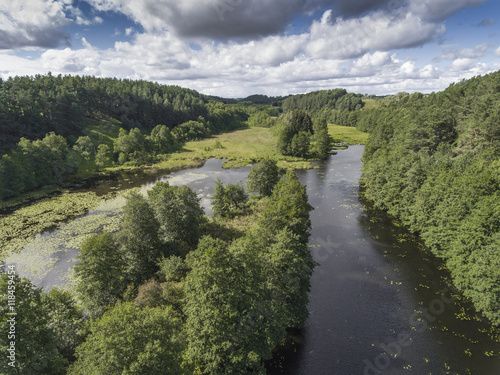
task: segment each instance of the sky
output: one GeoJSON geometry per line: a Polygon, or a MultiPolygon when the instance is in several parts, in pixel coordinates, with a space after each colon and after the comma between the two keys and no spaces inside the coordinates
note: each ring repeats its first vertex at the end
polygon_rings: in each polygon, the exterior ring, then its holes
{"type": "Polygon", "coordinates": [[[337,88],[364,94],[389,95],[402,91],[427,93],[444,89],[454,82],[500,70],[500,0],[0,0],[0,77],[42,74],[87,75],[145,80],[195,89],[201,93],[229,98],[241,98],[254,94],[277,96],[337,88]]]}

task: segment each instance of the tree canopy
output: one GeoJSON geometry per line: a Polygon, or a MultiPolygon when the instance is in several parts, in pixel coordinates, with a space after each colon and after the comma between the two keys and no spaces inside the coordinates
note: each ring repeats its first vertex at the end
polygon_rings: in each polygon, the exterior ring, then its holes
{"type": "Polygon", "coordinates": [[[274,188],[280,177],[280,172],[276,160],[270,159],[262,159],[257,165],[253,166],[249,173],[247,186],[249,191],[257,193],[262,196],[270,196],[274,188]]]}
{"type": "Polygon", "coordinates": [[[102,233],[93,235],[86,240],[81,246],[79,255],[77,257],[78,261],[74,268],[76,277],[78,281],[77,288],[77,293],[79,298],[87,313],[92,317],[98,317],[102,315],[106,309],[115,304],[121,296],[124,290],[124,260],[122,255],[119,251],[118,245],[113,237],[110,233],[104,232],[102,233]]]}
{"type": "Polygon", "coordinates": [[[500,181],[498,172],[500,151],[500,71],[451,85],[441,93],[399,95],[386,105],[374,109],[360,111],[356,126],[369,131],[370,137],[363,156],[365,196],[379,208],[386,210],[420,235],[432,252],[446,262],[455,283],[494,324],[500,324],[500,276],[496,271],[500,255],[492,249],[498,248],[500,222],[498,200],[500,181]]]}
{"type": "Polygon", "coordinates": [[[106,312],[101,318],[92,322],[89,335],[83,344],[78,347],[76,352],[77,360],[70,368],[68,373],[73,375],[102,374],[141,374],[162,375],[166,374],[181,375],[185,373],[182,368],[182,352],[185,344],[181,330],[182,324],[179,318],[168,308],[140,308],[131,303],[122,303],[106,312]]]}

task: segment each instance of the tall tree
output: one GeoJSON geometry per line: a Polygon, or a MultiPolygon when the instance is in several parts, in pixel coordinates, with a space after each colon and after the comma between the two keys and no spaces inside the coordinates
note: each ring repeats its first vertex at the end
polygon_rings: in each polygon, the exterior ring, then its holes
{"type": "Polygon", "coordinates": [[[196,246],[201,234],[200,226],[205,220],[204,212],[200,204],[200,199],[193,190],[186,186],[170,186],[168,182],[159,182],[148,192],[149,200],[160,226],[160,233],[163,240],[173,245],[191,248],[196,246]]]}
{"type": "Polygon", "coordinates": [[[228,184],[225,188],[219,178],[217,178],[215,190],[212,197],[213,213],[214,217],[222,217],[224,218],[229,217],[242,208],[248,199],[248,197],[243,187],[238,184],[228,184]]]}
{"type": "Polygon", "coordinates": [[[310,146],[310,138],[313,133],[314,135],[313,123],[309,115],[305,111],[299,110],[294,110],[292,113],[282,117],[278,138],[277,147],[281,154],[300,157],[305,157],[308,155],[310,146]]]}
{"type": "Polygon", "coordinates": [[[78,152],[87,162],[88,171],[90,172],[90,160],[91,156],[95,151],[95,147],[90,137],[88,136],[83,136],[78,138],[75,145],[73,146],[74,150],[78,152]]]}
{"type": "Polygon", "coordinates": [[[42,291],[34,286],[28,279],[22,279],[13,273],[9,275],[5,273],[0,276],[0,300],[2,308],[0,310],[0,349],[3,354],[0,364],[0,371],[5,374],[65,374],[64,368],[67,364],[67,360],[59,352],[60,343],[54,330],[50,325],[49,313],[47,305],[43,303],[42,291]],[[12,299],[8,296],[15,296],[15,305],[9,304],[12,299]]]}
{"type": "Polygon", "coordinates": [[[272,193],[270,202],[264,210],[259,221],[264,228],[268,228],[275,233],[287,228],[297,235],[302,243],[307,244],[310,235],[311,223],[309,213],[313,208],[309,203],[305,186],[300,183],[294,171],[289,170],[277,184],[272,193]]]}
{"type": "Polygon", "coordinates": [[[330,153],[332,146],[333,141],[331,137],[328,132],[328,126],[325,118],[316,120],[313,126],[314,130],[314,134],[311,138],[312,147],[311,148],[311,153],[323,158],[327,157],[330,153]]]}
{"type": "Polygon", "coordinates": [[[185,345],[183,335],[181,334],[182,322],[169,308],[139,308],[131,303],[123,303],[111,309],[99,319],[92,322],[89,335],[84,343],[78,347],[76,352],[77,360],[71,367],[68,373],[74,375],[126,374],[181,375],[185,373],[181,365],[182,361],[182,352],[185,345]]]}
{"type": "Polygon", "coordinates": [[[123,253],[126,278],[136,286],[151,278],[158,269],[157,264],[161,257],[166,255],[165,250],[165,245],[161,243],[159,235],[160,226],[148,201],[140,193],[131,193],[126,198],[122,227],[118,235],[118,241],[121,246],[121,252],[123,253]]]}
{"type": "Polygon", "coordinates": [[[104,144],[100,144],[97,149],[97,151],[95,159],[95,163],[97,167],[102,169],[103,168],[110,162],[110,158],[109,156],[111,151],[108,145],[104,144]]]}
{"type": "Polygon", "coordinates": [[[249,191],[253,192],[257,192],[260,196],[270,196],[275,186],[279,179],[280,175],[278,166],[276,160],[270,159],[262,159],[257,165],[253,166],[249,173],[247,186],[249,191]]]}
{"type": "Polygon", "coordinates": [[[187,358],[195,367],[197,373],[224,374],[265,374],[261,359],[269,359],[276,341],[275,330],[284,332],[284,326],[275,320],[280,315],[274,315],[270,306],[272,301],[267,293],[259,258],[249,252],[232,251],[221,241],[205,236],[200,242],[198,248],[188,256],[188,262],[192,269],[186,278],[186,336],[188,343],[187,358]]]}
{"type": "Polygon", "coordinates": [[[78,281],[76,290],[80,301],[90,317],[100,317],[108,307],[115,304],[124,291],[124,262],[115,240],[110,233],[105,232],[90,237],[82,244],[78,257],[78,261],[74,267],[76,277],[78,281]]]}
{"type": "Polygon", "coordinates": [[[76,302],[73,296],[70,292],[61,290],[57,288],[53,288],[47,293],[42,293],[42,302],[46,305],[48,313],[48,325],[53,331],[59,342],[58,347],[61,354],[70,361],[74,361],[74,352],[76,347],[83,342],[86,334],[86,327],[81,308],[77,307],[76,302]]]}

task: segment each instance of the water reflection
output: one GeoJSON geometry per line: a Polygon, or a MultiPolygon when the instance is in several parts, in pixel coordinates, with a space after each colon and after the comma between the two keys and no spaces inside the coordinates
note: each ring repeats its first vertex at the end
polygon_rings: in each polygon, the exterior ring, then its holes
{"type": "Polygon", "coordinates": [[[444,303],[440,298],[448,285],[445,281],[448,275],[439,269],[439,263],[427,253],[419,241],[402,228],[394,225],[386,215],[362,204],[359,199],[359,183],[363,146],[352,146],[322,164],[320,169],[298,172],[301,182],[307,185],[310,202],[316,208],[311,214],[313,227],[309,246],[318,265],[313,276],[309,307],[310,316],[296,346],[278,352],[268,367],[271,374],[303,375],[316,374],[469,374],[493,375],[499,373],[499,360],[484,354],[493,351],[498,354],[500,347],[484,330],[490,329],[489,325],[475,321],[463,321],[456,318],[463,311],[469,311],[471,320],[474,315],[469,304],[461,302],[444,303]],[[429,316],[422,315],[427,309],[429,316]]]}
{"type": "MultiPolygon", "coordinates": [[[[500,347],[490,336],[491,326],[479,321],[470,304],[461,301],[439,304],[443,296],[450,298],[445,289],[449,288],[446,271],[439,269],[439,262],[429,255],[418,240],[400,227],[394,225],[385,214],[372,209],[369,205],[359,200],[359,183],[363,146],[353,146],[320,163],[320,169],[297,171],[300,181],[306,185],[311,205],[315,208],[311,213],[312,231],[309,246],[314,258],[319,264],[313,275],[309,306],[310,316],[302,332],[295,335],[295,342],[278,351],[268,365],[269,373],[295,375],[400,374],[460,374],[497,375],[500,368],[498,358],[500,347]]],[[[115,231],[119,229],[121,212],[124,201],[123,197],[104,203],[88,214],[71,221],[54,231],[40,235],[17,256],[7,261],[18,263],[21,274],[30,275],[37,285],[49,288],[54,285],[72,286],[71,271],[79,244],[90,234],[104,230],[115,231]]],[[[159,179],[177,185],[186,184],[198,192],[207,213],[211,214],[209,202],[218,176],[225,184],[245,181],[250,168],[223,170],[220,160],[208,160],[202,168],[177,172],[159,179]]],[[[152,187],[156,181],[150,181],[141,188],[143,192],[152,187]]]]}

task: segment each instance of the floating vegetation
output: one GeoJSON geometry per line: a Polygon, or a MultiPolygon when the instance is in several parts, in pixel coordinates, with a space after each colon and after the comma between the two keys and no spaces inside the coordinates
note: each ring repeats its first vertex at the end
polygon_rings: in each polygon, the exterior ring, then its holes
{"type": "Polygon", "coordinates": [[[37,284],[46,286],[50,288],[54,285],[63,286],[70,290],[72,286],[72,268],[76,260],[75,258],[83,241],[93,234],[105,231],[113,233],[119,231],[122,220],[122,208],[126,199],[120,198],[103,202],[91,213],[62,224],[57,231],[43,233],[36,236],[34,240],[24,247],[20,253],[14,254],[7,258],[7,263],[11,264],[15,263],[20,274],[28,276],[37,284]]]}
{"type": "Polygon", "coordinates": [[[21,208],[8,215],[4,216],[0,218],[0,256],[3,261],[10,254],[19,252],[23,247],[39,233],[56,228],[63,222],[84,214],[104,200],[112,198],[117,194],[110,194],[98,197],[95,193],[87,192],[85,193],[66,193],[60,196],[51,198],[47,198],[29,206],[21,208]]]}

